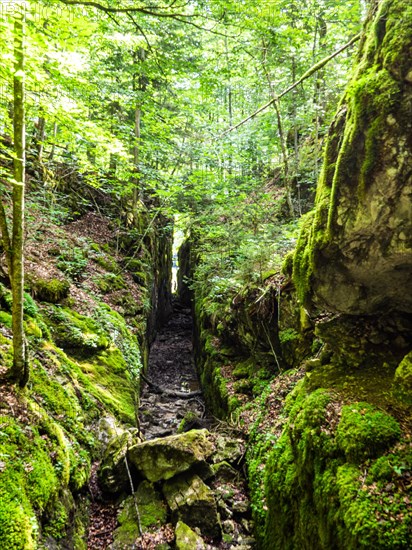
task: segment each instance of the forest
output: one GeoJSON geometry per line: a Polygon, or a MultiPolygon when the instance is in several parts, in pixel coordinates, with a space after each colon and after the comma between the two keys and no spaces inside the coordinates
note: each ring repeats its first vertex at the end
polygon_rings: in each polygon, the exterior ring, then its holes
{"type": "Polygon", "coordinates": [[[408,550],[412,542],[412,5],[404,0],[2,0],[0,10],[0,549],[9,550],[175,550],[408,550]]]}

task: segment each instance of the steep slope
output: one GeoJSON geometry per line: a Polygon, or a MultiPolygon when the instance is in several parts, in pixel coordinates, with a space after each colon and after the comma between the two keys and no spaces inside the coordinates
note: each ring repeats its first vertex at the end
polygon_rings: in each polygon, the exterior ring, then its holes
{"type": "Polygon", "coordinates": [[[31,376],[28,387],[21,391],[7,384],[7,371],[11,363],[11,297],[4,277],[0,286],[0,342],[2,383],[0,387],[0,539],[2,548],[27,549],[45,546],[87,548],[88,489],[92,463],[100,458],[101,448],[118,425],[135,431],[139,393],[139,374],[146,360],[148,344],[156,325],[156,310],[163,289],[168,288],[167,233],[162,231],[164,241],[159,249],[158,228],[167,221],[153,224],[147,210],[142,205],[139,228],[119,231],[110,219],[90,211],[75,221],[67,222],[67,210],[58,202],[49,206],[34,190],[30,197],[27,215],[29,230],[26,252],[27,291],[25,305],[25,327],[30,349],[31,376]]]}

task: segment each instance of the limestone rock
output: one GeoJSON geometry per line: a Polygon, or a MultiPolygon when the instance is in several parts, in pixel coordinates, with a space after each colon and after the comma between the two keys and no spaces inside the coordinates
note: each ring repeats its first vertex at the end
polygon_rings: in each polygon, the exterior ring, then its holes
{"type": "Polygon", "coordinates": [[[221,434],[217,434],[215,441],[216,450],[213,454],[212,461],[215,465],[220,462],[226,461],[230,463],[235,463],[240,460],[244,453],[244,441],[241,439],[236,439],[225,436],[221,434]]]}
{"type": "Polygon", "coordinates": [[[147,480],[154,482],[161,480],[167,480],[182,472],[187,470],[196,463],[201,462],[208,458],[213,452],[214,448],[208,437],[208,430],[193,430],[185,433],[147,441],[136,445],[128,450],[128,459],[147,480]]]}
{"type": "MultiPolygon", "coordinates": [[[[143,533],[147,532],[149,528],[166,523],[167,513],[166,506],[160,496],[151,483],[143,481],[139,486],[135,494],[137,502],[140,517],[140,521],[143,533]]],[[[119,526],[114,533],[114,541],[112,545],[112,550],[122,550],[125,548],[132,548],[136,540],[140,536],[134,499],[131,495],[123,502],[118,517],[119,526]]]]}
{"type": "Polygon", "coordinates": [[[239,472],[232,467],[228,462],[224,461],[212,465],[212,470],[215,477],[220,480],[229,482],[236,480],[240,476],[239,472]]]}
{"type": "Polygon", "coordinates": [[[204,550],[206,547],[201,537],[196,534],[191,528],[182,521],[178,521],[176,527],[175,534],[176,532],[176,546],[177,550],[204,550]]]}
{"type": "Polygon", "coordinates": [[[128,448],[133,446],[136,442],[136,438],[128,431],[118,430],[118,434],[111,438],[106,448],[98,473],[99,485],[103,491],[112,494],[117,494],[129,488],[129,481],[128,474],[125,462],[125,458],[128,448]]]}
{"type": "Polygon", "coordinates": [[[116,437],[119,432],[119,427],[117,426],[116,419],[112,416],[106,416],[99,419],[96,432],[97,438],[104,448],[105,449],[112,438],[116,437]]]}
{"type": "Polygon", "coordinates": [[[412,352],[408,353],[401,362],[396,370],[394,379],[393,390],[396,396],[406,403],[412,406],[412,352]]]}
{"type": "Polygon", "coordinates": [[[412,313],[412,293],[405,291],[411,286],[412,250],[412,192],[411,117],[412,93],[409,81],[410,71],[410,20],[407,16],[399,18],[406,5],[402,0],[380,3],[369,31],[384,22],[384,39],[362,41],[357,66],[334,121],[331,126],[325,151],[323,170],[317,188],[315,211],[303,224],[294,260],[294,281],[302,299],[310,293],[321,306],[333,311],[354,315],[369,315],[389,311],[412,313]]]}
{"type": "Polygon", "coordinates": [[[189,476],[182,474],[166,482],[163,487],[163,491],[169,507],[175,519],[185,522],[192,528],[199,528],[202,534],[215,538],[221,538],[221,528],[217,511],[216,503],[211,489],[196,475],[189,476]]]}

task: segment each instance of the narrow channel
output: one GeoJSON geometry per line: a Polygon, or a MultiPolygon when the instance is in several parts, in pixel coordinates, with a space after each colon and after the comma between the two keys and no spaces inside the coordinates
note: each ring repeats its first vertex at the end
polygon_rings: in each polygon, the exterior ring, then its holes
{"type": "Polygon", "coordinates": [[[212,418],[206,414],[206,408],[201,395],[198,395],[200,388],[193,358],[192,337],[193,324],[190,309],[184,308],[175,300],[171,317],[166,324],[158,333],[150,352],[147,379],[153,384],[143,383],[139,414],[141,431],[145,439],[168,436],[179,431],[186,431],[193,428],[208,427],[212,424],[212,418]]]}

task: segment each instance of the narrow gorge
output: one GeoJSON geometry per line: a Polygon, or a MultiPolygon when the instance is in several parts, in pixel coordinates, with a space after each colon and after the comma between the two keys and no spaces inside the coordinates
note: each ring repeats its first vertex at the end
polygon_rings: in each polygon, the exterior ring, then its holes
{"type": "Polygon", "coordinates": [[[44,1],[3,3],[0,7],[2,97],[0,111],[0,550],[408,550],[412,545],[412,9],[404,0],[314,0],[310,2],[203,0],[148,2],[44,1]]]}

